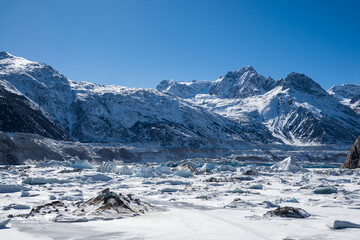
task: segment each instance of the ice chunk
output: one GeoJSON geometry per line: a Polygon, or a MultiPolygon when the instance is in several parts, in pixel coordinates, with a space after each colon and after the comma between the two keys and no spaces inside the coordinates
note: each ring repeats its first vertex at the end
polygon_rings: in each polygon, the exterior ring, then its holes
{"type": "Polygon", "coordinates": [[[27,197],[31,194],[27,191],[22,190],[20,191],[21,193],[20,197],[27,197]]]}
{"type": "Polygon", "coordinates": [[[166,193],[171,193],[179,191],[179,189],[173,188],[164,188],[160,190],[162,193],[168,192],[166,193]]]}
{"type": "Polygon", "coordinates": [[[269,201],[263,201],[263,203],[265,206],[265,208],[272,208],[277,207],[275,208],[281,207],[277,204],[275,204],[269,201]]]}
{"type": "Polygon", "coordinates": [[[155,184],[163,184],[178,185],[191,185],[189,184],[191,183],[182,181],[176,180],[162,180],[164,181],[160,181],[155,184]]]}
{"type": "Polygon", "coordinates": [[[337,189],[335,187],[331,187],[331,186],[329,187],[319,187],[314,189],[313,192],[313,193],[318,194],[328,194],[337,193],[337,189]]]}
{"type": "Polygon", "coordinates": [[[293,157],[291,156],[287,158],[280,162],[275,164],[270,167],[272,170],[279,171],[300,172],[298,171],[307,171],[309,170],[305,169],[298,165],[296,159],[293,157]]]}
{"type": "Polygon", "coordinates": [[[65,180],[61,180],[53,178],[48,178],[48,179],[41,177],[33,178],[29,177],[23,180],[23,184],[36,185],[42,185],[50,183],[50,184],[57,183],[64,183],[68,182],[65,180]]]}
{"type": "Polygon", "coordinates": [[[221,165],[219,166],[214,170],[219,171],[230,171],[235,172],[236,170],[236,168],[230,165],[221,165]]]}
{"type": "Polygon", "coordinates": [[[93,175],[84,175],[83,178],[86,179],[91,179],[93,181],[102,181],[106,182],[112,180],[112,178],[103,174],[95,174],[93,175]]]}
{"type": "Polygon", "coordinates": [[[15,204],[11,204],[3,207],[3,210],[8,210],[12,209],[19,210],[30,209],[30,207],[26,205],[21,204],[17,204],[13,203],[15,204]]]}
{"type": "Polygon", "coordinates": [[[253,189],[263,189],[263,185],[261,184],[254,184],[256,185],[252,185],[248,188],[253,189]]]}
{"type": "Polygon", "coordinates": [[[80,160],[79,157],[76,156],[75,158],[75,162],[71,165],[72,168],[87,169],[91,169],[94,167],[86,160],[80,160]]]}
{"type": "Polygon", "coordinates": [[[51,167],[70,167],[71,165],[71,163],[67,161],[60,161],[52,160],[48,160],[46,161],[40,162],[36,164],[37,169],[38,168],[51,167]]]}
{"type": "Polygon", "coordinates": [[[185,178],[195,177],[194,176],[194,174],[189,170],[183,170],[181,169],[177,171],[173,174],[176,176],[179,176],[185,178]]]}
{"type": "Polygon", "coordinates": [[[8,223],[9,223],[11,219],[4,219],[6,220],[1,219],[0,222],[0,228],[5,228],[8,223]]]}
{"type": "Polygon", "coordinates": [[[211,163],[204,163],[204,164],[200,169],[200,171],[210,171],[215,169],[216,165],[211,163]]]}
{"type": "Polygon", "coordinates": [[[20,185],[3,184],[1,184],[0,187],[0,193],[10,193],[19,192],[23,190],[23,191],[27,191],[30,190],[30,189],[20,185]]]}
{"type": "Polygon", "coordinates": [[[334,224],[328,225],[328,226],[333,229],[337,229],[354,228],[360,228],[360,224],[353,223],[348,221],[344,221],[336,220],[332,223],[334,224]]]}
{"type": "Polygon", "coordinates": [[[98,168],[97,167],[97,172],[108,173],[120,174],[120,170],[116,165],[115,163],[111,162],[102,162],[98,168]]]}
{"type": "Polygon", "coordinates": [[[137,177],[141,177],[145,178],[154,177],[157,175],[155,174],[153,169],[147,166],[142,166],[139,171],[134,175],[137,177]]]}
{"type": "Polygon", "coordinates": [[[127,166],[125,165],[121,167],[119,171],[119,174],[122,175],[132,175],[133,173],[133,171],[127,166]]]}
{"type": "Polygon", "coordinates": [[[226,191],[229,193],[236,193],[240,194],[244,193],[244,191],[240,189],[237,188],[237,189],[226,191]]]}
{"type": "Polygon", "coordinates": [[[167,166],[160,165],[158,166],[154,169],[156,173],[157,172],[159,174],[170,174],[171,172],[171,168],[167,166]]]}

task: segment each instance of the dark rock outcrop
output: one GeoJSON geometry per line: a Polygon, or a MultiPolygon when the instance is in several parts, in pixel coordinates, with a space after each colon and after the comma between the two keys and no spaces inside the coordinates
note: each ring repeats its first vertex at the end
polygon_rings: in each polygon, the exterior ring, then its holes
{"type": "Polygon", "coordinates": [[[349,169],[359,168],[360,166],[360,136],[359,136],[350,150],[346,158],[346,159],[341,168],[351,168],[349,169]]]}

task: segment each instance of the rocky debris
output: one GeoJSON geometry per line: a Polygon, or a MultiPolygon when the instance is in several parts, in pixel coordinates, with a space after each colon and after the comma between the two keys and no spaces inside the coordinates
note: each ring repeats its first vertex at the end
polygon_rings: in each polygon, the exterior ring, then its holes
{"type": "Polygon", "coordinates": [[[308,171],[297,164],[297,161],[294,157],[290,156],[282,161],[271,166],[271,167],[272,170],[281,171],[298,172],[301,171],[308,171]]]}
{"type": "Polygon", "coordinates": [[[350,150],[347,156],[345,161],[341,167],[342,168],[348,168],[352,169],[359,168],[360,166],[360,135],[356,140],[354,144],[350,150]]]}
{"type": "Polygon", "coordinates": [[[313,193],[316,194],[328,194],[337,193],[337,189],[335,187],[331,187],[332,186],[328,187],[318,187],[313,190],[313,193]]]}
{"type": "Polygon", "coordinates": [[[115,193],[106,188],[97,196],[82,203],[80,202],[73,202],[67,203],[63,201],[55,201],[33,208],[29,214],[11,215],[7,216],[10,218],[19,217],[25,218],[49,215],[51,220],[57,222],[86,221],[100,219],[107,219],[120,218],[126,216],[134,216],[138,214],[143,214],[147,211],[151,210],[154,206],[135,198],[133,198],[131,194],[125,195],[115,193]]]}
{"type": "Polygon", "coordinates": [[[229,178],[225,177],[221,178],[209,177],[211,178],[205,179],[205,182],[234,182],[234,178],[229,178]]]}
{"type": "Polygon", "coordinates": [[[41,205],[31,209],[30,213],[26,214],[12,215],[7,216],[10,218],[19,217],[27,218],[41,215],[58,214],[62,211],[68,211],[68,206],[64,205],[66,204],[60,201],[54,201],[43,205],[41,205]]]}
{"type": "Polygon", "coordinates": [[[232,208],[250,208],[257,207],[257,205],[252,203],[248,201],[243,200],[240,198],[235,198],[231,203],[225,206],[225,207],[232,208]]]}
{"type": "Polygon", "coordinates": [[[275,216],[293,218],[306,218],[310,216],[311,215],[304,210],[300,208],[296,208],[287,206],[285,207],[278,207],[277,209],[270,211],[269,211],[264,215],[266,216],[273,217],[275,216]]]}
{"type": "Polygon", "coordinates": [[[260,174],[256,171],[255,170],[249,169],[250,170],[245,170],[247,171],[243,172],[243,175],[250,176],[256,176],[260,174]]]}
{"type": "Polygon", "coordinates": [[[337,229],[354,228],[360,228],[360,224],[353,223],[348,221],[344,221],[336,220],[330,225],[327,225],[331,228],[333,229],[337,229]]]}

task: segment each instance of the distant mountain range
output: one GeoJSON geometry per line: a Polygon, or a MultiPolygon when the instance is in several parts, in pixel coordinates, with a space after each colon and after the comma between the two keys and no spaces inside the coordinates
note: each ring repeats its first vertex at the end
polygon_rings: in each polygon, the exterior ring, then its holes
{"type": "Polygon", "coordinates": [[[351,144],[360,133],[360,119],[357,113],[360,100],[360,86],[348,85],[334,86],[327,92],[318,84],[303,74],[291,73],[284,79],[276,79],[262,77],[250,65],[234,72],[228,72],[225,76],[213,81],[176,82],[172,80],[163,81],[154,89],[138,89],[115,86],[106,86],[85,82],[71,81],[47,64],[33,62],[1,51],[0,60],[1,108],[3,113],[0,118],[2,131],[35,133],[47,137],[66,140],[71,138],[81,142],[111,142],[132,143],[151,142],[157,145],[177,147],[182,146],[196,147],[217,145],[226,143],[241,144],[245,142],[305,145],[312,144],[331,144],[336,143],[351,144]]]}
{"type": "Polygon", "coordinates": [[[140,89],[115,86],[105,86],[87,82],[77,82],[70,80],[48,65],[27,60],[4,52],[0,52],[0,131],[18,133],[30,133],[57,140],[67,140],[88,143],[115,143],[173,148],[232,148],[239,149],[252,145],[267,144],[299,146],[335,144],[351,145],[360,133],[360,85],[348,85],[334,86],[327,92],[318,84],[303,74],[291,73],[284,79],[266,78],[260,75],[250,66],[242,68],[234,72],[230,72],[214,81],[176,82],[172,80],[164,80],[154,89],[140,89]]]}

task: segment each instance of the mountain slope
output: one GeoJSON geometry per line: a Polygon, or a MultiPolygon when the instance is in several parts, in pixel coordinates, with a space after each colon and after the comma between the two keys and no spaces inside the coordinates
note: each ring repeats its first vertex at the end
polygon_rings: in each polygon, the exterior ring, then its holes
{"type": "Polygon", "coordinates": [[[360,112],[360,85],[350,84],[341,84],[343,85],[339,85],[331,87],[328,91],[329,94],[332,95],[345,105],[349,106],[351,108],[356,112],[359,114],[360,112]]]}
{"type": "Polygon", "coordinates": [[[0,131],[9,132],[16,132],[31,133],[59,140],[69,140],[70,136],[66,134],[63,128],[59,124],[56,119],[52,118],[45,110],[22,94],[11,84],[4,80],[0,79],[0,131]]]}
{"type": "Polygon", "coordinates": [[[266,78],[258,74],[252,67],[248,66],[235,72],[231,72],[215,81],[204,81],[187,83],[170,81],[163,81],[156,88],[160,90],[173,93],[185,98],[189,102],[199,105],[223,116],[243,124],[247,122],[256,123],[262,125],[270,131],[274,137],[282,139],[285,143],[298,145],[317,144],[351,143],[360,132],[359,117],[349,108],[340,103],[337,99],[330,95],[315,82],[303,74],[291,73],[284,79],[275,80],[271,78],[266,78]],[[204,86],[206,82],[206,86],[197,93],[198,86],[204,86]],[[191,94],[186,93],[187,88],[191,94]]]}
{"type": "Polygon", "coordinates": [[[64,76],[49,66],[31,61],[2,52],[0,56],[0,77],[10,82],[20,91],[42,107],[61,123],[69,134],[75,139],[82,142],[107,142],[140,143],[147,142],[156,145],[176,147],[183,146],[195,147],[210,146],[219,146],[233,142],[278,142],[266,128],[257,128],[250,124],[240,125],[228,119],[187,102],[172,94],[152,89],[135,89],[116,86],[105,86],[84,82],[77,82],[69,80],[64,76]]]}

